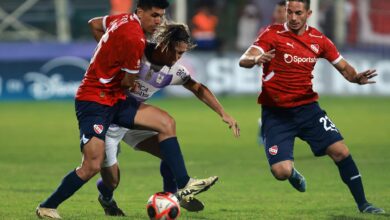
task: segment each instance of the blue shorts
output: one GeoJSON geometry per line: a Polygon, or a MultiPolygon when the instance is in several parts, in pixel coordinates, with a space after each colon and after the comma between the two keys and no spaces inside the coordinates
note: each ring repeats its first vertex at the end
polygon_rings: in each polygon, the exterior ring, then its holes
{"type": "Polygon", "coordinates": [[[269,164],[272,165],[278,162],[288,160],[294,160],[293,151],[295,136],[307,142],[310,145],[311,149],[315,156],[324,156],[327,148],[334,143],[344,139],[334,124],[320,107],[317,102],[292,108],[281,108],[262,106],[262,121],[261,134],[263,139],[265,152],[267,156],[269,164]]]}
{"type": "Polygon", "coordinates": [[[96,102],[88,101],[75,101],[76,116],[77,116],[80,133],[80,144],[81,150],[86,143],[93,137],[96,137],[102,140],[105,140],[105,136],[110,124],[116,124],[122,127],[131,129],[134,125],[134,119],[137,111],[141,103],[129,96],[126,100],[121,100],[113,106],[109,106],[100,104],[96,102]]]}

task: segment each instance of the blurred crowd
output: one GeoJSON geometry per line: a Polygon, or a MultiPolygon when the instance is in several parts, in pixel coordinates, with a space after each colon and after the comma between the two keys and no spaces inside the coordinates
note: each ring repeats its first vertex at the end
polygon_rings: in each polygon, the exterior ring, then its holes
{"type": "MultiPolygon", "coordinates": [[[[194,41],[198,44],[197,50],[222,52],[228,50],[234,50],[241,51],[246,49],[249,43],[255,40],[261,30],[273,23],[283,23],[285,18],[284,13],[284,3],[279,0],[192,0],[187,2],[187,22],[191,29],[194,41]]],[[[390,46],[390,25],[386,20],[390,19],[390,1],[378,0],[344,0],[341,11],[336,0],[320,0],[317,13],[318,21],[318,28],[330,38],[335,41],[338,21],[335,13],[342,13],[345,22],[344,26],[345,36],[340,46],[383,45],[390,46]]],[[[7,35],[8,32],[21,27],[34,31],[39,29],[41,36],[35,38],[41,40],[56,40],[52,36],[56,35],[57,29],[55,5],[53,0],[40,0],[26,12],[17,17],[19,23],[15,26],[8,17],[26,1],[22,0],[1,0],[0,5],[0,41],[23,40],[23,36],[31,35],[7,35]]],[[[136,0],[67,0],[67,12],[70,22],[70,35],[72,41],[92,40],[86,24],[89,18],[109,14],[115,14],[133,11],[136,0]]],[[[174,17],[174,6],[168,12],[168,17],[174,17]]],[[[178,0],[170,0],[173,5],[178,0]]],[[[26,40],[34,40],[34,37],[26,40]]]]}

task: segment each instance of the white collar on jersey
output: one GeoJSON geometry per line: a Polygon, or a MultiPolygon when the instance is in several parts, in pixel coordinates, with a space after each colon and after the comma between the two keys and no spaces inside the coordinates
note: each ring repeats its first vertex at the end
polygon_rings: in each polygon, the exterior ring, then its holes
{"type": "Polygon", "coordinates": [[[131,16],[130,14],[130,19],[133,20],[135,19],[136,20],[139,22],[140,25],[141,23],[139,18],[134,12],[131,16]]]}
{"type": "MultiPolygon", "coordinates": [[[[283,26],[284,26],[286,32],[287,31],[291,31],[288,29],[287,22],[285,22],[283,26]]],[[[305,24],[306,26],[306,31],[310,30],[309,29],[309,25],[305,24]]]]}

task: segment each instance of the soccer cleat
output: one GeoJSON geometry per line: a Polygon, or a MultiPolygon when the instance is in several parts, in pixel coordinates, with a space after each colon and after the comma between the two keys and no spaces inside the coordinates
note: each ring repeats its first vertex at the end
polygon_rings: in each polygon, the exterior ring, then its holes
{"type": "Polygon", "coordinates": [[[187,184],[184,188],[180,189],[176,192],[176,196],[179,200],[179,201],[183,200],[190,201],[196,195],[202,192],[206,191],[213,185],[214,185],[218,178],[217,176],[213,176],[205,179],[198,179],[190,178],[190,179],[187,184]]]}
{"type": "Polygon", "coordinates": [[[383,209],[376,207],[372,204],[370,203],[367,203],[363,204],[363,205],[359,207],[359,209],[361,213],[378,214],[383,214],[386,212],[383,209]]]}
{"type": "Polygon", "coordinates": [[[195,198],[191,198],[189,201],[183,200],[180,201],[180,206],[190,212],[198,212],[203,210],[204,208],[204,204],[199,200],[195,198]]]}
{"type": "Polygon", "coordinates": [[[62,219],[60,215],[58,213],[56,209],[42,207],[38,206],[36,209],[36,215],[40,218],[58,219],[62,219]]]}
{"type": "Polygon", "coordinates": [[[294,167],[292,176],[288,179],[291,185],[300,192],[305,192],[306,190],[306,180],[294,167]]]}
{"type": "Polygon", "coordinates": [[[104,198],[100,195],[99,194],[98,200],[101,205],[103,208],[106,216],[126,216],[124,212],[118,207],[114,199],[108,202],[102,199],[104,198]]]}

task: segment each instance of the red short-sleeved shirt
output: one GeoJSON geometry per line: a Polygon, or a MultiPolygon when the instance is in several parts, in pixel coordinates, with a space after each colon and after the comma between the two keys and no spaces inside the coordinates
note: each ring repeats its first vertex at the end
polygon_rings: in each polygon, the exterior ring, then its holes
{"type": "Polygon", "coordinates": [[[126,98],[125,89],[121,87],[121,82],[125,74],[138,74],[140,66],[140,61],[143,55],[146,41],[144,33],[140,25],[140,21],[136,15],[123,14],[114,16],[106,16],[103,20],[103,25],[106,30],[98,45],[92,58],[88,69],[76,94],[76,100],[83,101],[91,101],[106,105],[112,106],[120,100],[126,98]]]}
{"type": "Polygon", "coordinates": [[[304,34],[299,36],[289,31],[286,23],[272,25],[263,31],[251,47],[256,48],[263,52],[275,49],[275,58],[263,66],[262,90],[257,101],[261,104],[266,106],[283,107],[289,108],[306,104],[316,101],[318,98],[318,94],[312,90],[312,80],[313,76],[312,72],[316,63],[319,58],[324,58],[333,64],[339,63],[342,57],[333,43],[323,34],[314,28],[307,26],[304,34]]]}

